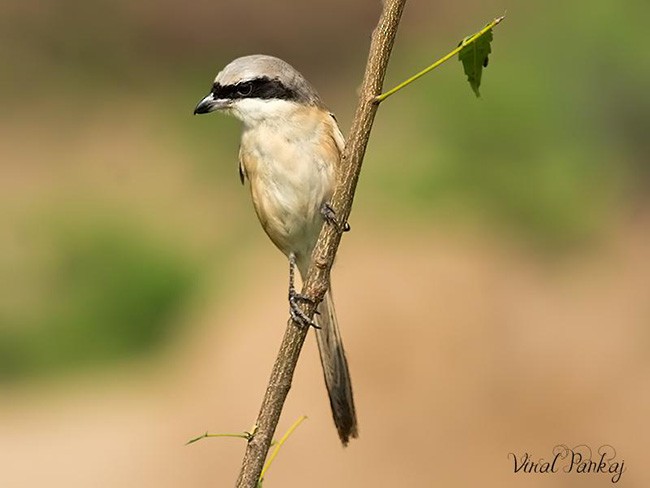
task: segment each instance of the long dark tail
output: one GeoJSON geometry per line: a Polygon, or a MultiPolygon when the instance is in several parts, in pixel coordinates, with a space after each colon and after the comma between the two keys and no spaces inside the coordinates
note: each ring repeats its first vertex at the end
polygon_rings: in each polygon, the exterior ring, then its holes
{"type": "Polygon", "coordinates": [[[316,330],[316,335],[325,381],[329,396],[334,422],[343,445],[347,445],[350,438],[358,437],[357,422],[350,376],[348,365],[342,341],[340,334],[330,287],[318,309],[321,315],[315,315],[315,320],[321,328],[316,330]]]}

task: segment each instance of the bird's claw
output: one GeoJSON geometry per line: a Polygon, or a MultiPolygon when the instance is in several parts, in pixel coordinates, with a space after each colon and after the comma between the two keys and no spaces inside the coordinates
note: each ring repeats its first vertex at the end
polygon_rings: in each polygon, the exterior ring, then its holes
{"type": "Polygon", "coordinates": [[[321,328],[314,320],[309,318],[301,309],[298,304],[299,301],[306,301],[311,303],[315,303],[311,299],[295,292],[295,290],[290,290],[289,296],[290,312],[291,318],[296,322],[303,326],[308,327],[314,327],[316,330],[321,328]]]}
{"type": "Polygon", "coordinates": [[[326,222],[331,224],[340,232],[347,232],[351,230],[350,224],[346,221],[341,225],[336,218],[336,213],[333,208],[329,202],[324,202],[321,208],[321,214],[326,222]]]}
{"type": "MultiPolygon", "coordinates": [[[[307,327],[313,327],[320,330],[320,328],[313,319],[309,318],[301,309],[298,304],[299,301],[307,301],[313,305],[316,303],[311,299],[297,293],[295,287],[294,279],[296,263],[296,259],[295,254],[291,253],[289,256],[289,291],[288,295],[290,307],[290,313],[292,320],[301,325],[307,327]]],[[[316,310],[314,314],[319,314],[316,310]]]]}

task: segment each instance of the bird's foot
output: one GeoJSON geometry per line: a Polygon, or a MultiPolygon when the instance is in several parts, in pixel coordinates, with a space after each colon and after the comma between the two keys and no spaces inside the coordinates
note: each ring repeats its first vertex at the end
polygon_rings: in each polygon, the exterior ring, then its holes
{"type": "Polygon", "coordinates": [[[292,294],[291,290],[289,294],[290,314],[292,319],[299,324],[305,327],[314,327],[316,330],[321,328],[314,320],[309,318],[302,310],[298,304],[301,301],[306,301],[311,303],[315,303],[311,299],[295,292],[295,289],[292,294]]]}
{"type": "Polygon", "coordinates": [[[348,222],[341,224],[339,222],[336,218],[336,213],[333,208],[329,202],[324,202],[321,207],[321,214],[326,222],[331,224],[340,232],[347,232],[351,230],[351,228],[348,222]]]}
{"type": "Polygon", "coordinates": [[[289,255],[289,262],[290,266],[289,273],[289,292],[288,296],[289,300],[291,318],[297,323],[305,327],[313,327],[320,330],[320,326],[312,319],[307,316],[298,305],[299,301],[307,302],[314,304],[315,302],[309,298],[298,293],[295,288],[295,275],[296,259],[293,253],[289,255]]]}

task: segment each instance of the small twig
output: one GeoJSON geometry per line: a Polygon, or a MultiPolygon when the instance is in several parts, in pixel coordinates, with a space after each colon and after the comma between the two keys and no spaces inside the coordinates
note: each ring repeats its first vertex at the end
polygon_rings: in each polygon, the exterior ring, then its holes
{"type": "MultiPolygon", "coordinates": [[[[369,55],[358,104],[339,168],[338,181],[331,203],[341,222],[347,222],[351,209],[364,155],[378,105],[373,101],[380,93],[398,26],[406,0],[384,0],[382,13],[372,36],[369,55]]],[[[237,482],[237,488],[253,488],[257,486],[272,439],[286,398],[288,394],[301,349],[309,329],[289,320],[271,375],[257,420],[255,433],[248,443],[237,482]]],[[[323,226],[315,248],[301,294],[311,300],[302,304],[302,309],[308,317],[312,318],[317,305],[321,302],[328,288],[330,271],[341,239],[341,231],[333,226],[323,226]]]]}
{"type": "Polygon", "coordinates": [[[374,101],[378,104],[436,68],[456,55],[467,46],[475,42],[481,37],[501,22],[505,17],[505,15],[497,18],[485,26],[483,29],[476,33],[463,39],[456,48],[426,68],[412,76],[403,82],[379,96],[375,97],[374,101]]]}
{"type": "Polygon", "coordinates": [[[189,445],[199,441],[206,438],[228,437],[235,438],[240,438],[248,440],[252,437],[252,434],[247,432],[241,433],[228,433],[210,434],[207,432],[202,435],[192,439],[188,441],[185,445],[189,445]]]}

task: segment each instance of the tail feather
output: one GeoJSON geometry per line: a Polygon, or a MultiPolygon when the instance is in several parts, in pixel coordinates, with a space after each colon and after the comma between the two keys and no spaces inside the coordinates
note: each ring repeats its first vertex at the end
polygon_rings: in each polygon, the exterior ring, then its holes
{"type": "Polygon", "coordinates": [[[347,445],[350,438],[356,438],[358,434],[357,422],[350,376],[348,365],[339,329],[330,287],[318,309],[321,314],[315,316],[316,322],[321,328],[316,330],[316,336],[326,385],[330,401],[334,422],[343,445],[347,445]]]}

